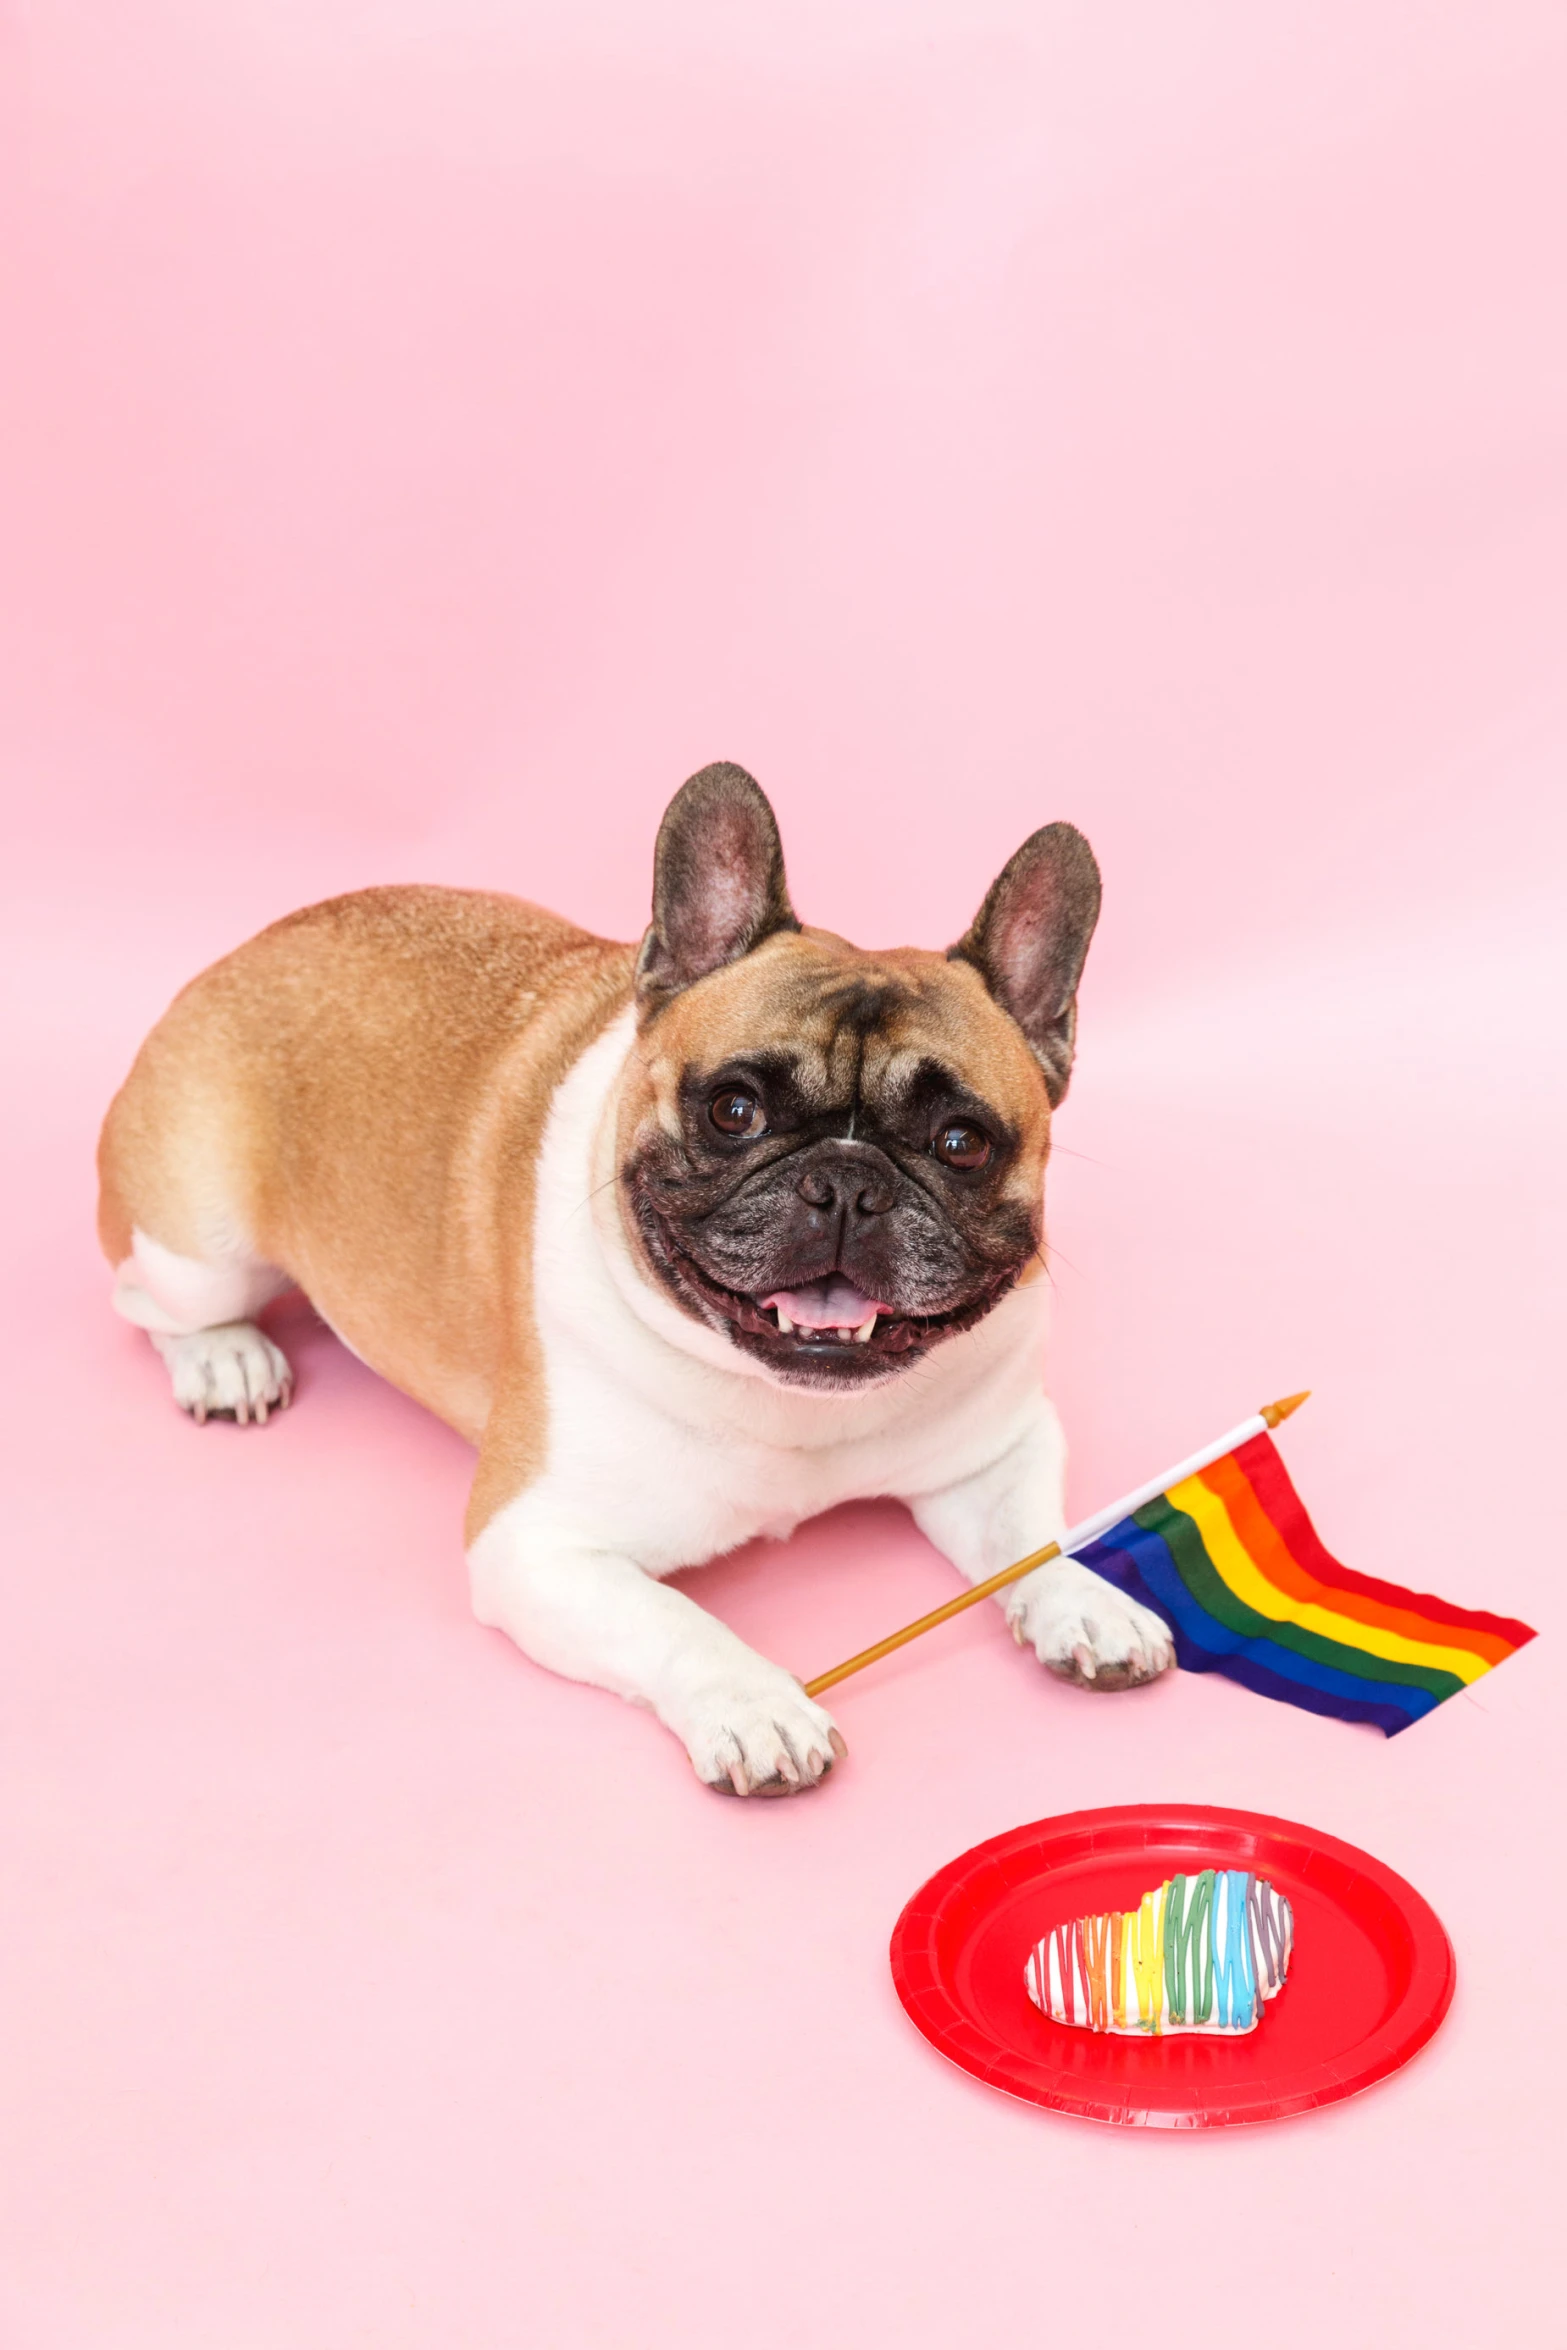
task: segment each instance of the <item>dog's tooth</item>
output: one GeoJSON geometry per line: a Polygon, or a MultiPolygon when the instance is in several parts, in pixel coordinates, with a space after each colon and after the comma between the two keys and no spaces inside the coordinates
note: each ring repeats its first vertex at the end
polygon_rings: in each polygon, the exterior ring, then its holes
{"type": "Polygon", "coordinates": [[[776,1308],[778,1329],[781,1335],[794,1335],[795,1325],[781,1306],[776,1308]]]}
{"type": "Polygon", "coordinates": [[[878,1317],[873,1311],[853,1333],[855,1342],[863,1344],[869,1341],[873,1333],[878,1317]]]}

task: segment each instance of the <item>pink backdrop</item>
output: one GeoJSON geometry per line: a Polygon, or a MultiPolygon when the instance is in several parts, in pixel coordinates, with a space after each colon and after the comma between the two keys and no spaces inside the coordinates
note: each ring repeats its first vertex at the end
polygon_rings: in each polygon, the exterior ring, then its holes
{"type": "MultiPolygon", "coordinates": [[[[1510,1907],[1561,1845],[1550,1638],[1394,1744],[1196,1679],[1107,1704],[1044,1684],[987,1611],[841,1693],[851,1763],[809,1803],[720,1804],[648,1720],[542,1675],[469,1621],[458,1544],[465,1450],[299,1319],[300,1403],[264,1434],[184,1424],[144,1343],[111,1317],[91,1229],[94,1127],[140,1036],[184,977],[268,917],[340,886],[410,876],[519,888],[622,936],[641,927],[656,815],[687,770],[738,757],[776,797],[801,907],[870,943],[954,936],[1018,838],[1058,814],[1089,830],[1109,881],[1053,1186],[1059,1392],[1085,1509],[1283,1389],[1316,1388],[1286,1447],[1328,1543],[1369,1572],[1557,1624],[1562,762],[1567,749],[1567,21],[1552,0],[1106,0],[664,1],[36,0],[0,20],[0,788],[4,794],[6,1518],[0,1802],[0,2336],[24,2350],[509,2350],[516,2344],[926,2345],[1120,2322],[1144,2289],[1162,2341],[1503,2344],[1544,2320],[1558,2045],[1510,1907]],[[1187,2143],[1092,2131],[1011,2106],[940,2064],[896,2009],[883,1950],[905,1896],[963,1845],[1044,1811],[1161,1796],[1272,1809],[1365,1844],[1417,1881],[1450,1925],[1462,1975],[1451,2023],[1406,2077],[1313,2120],[1187,2143]]],[[[862,1508],[712,1571],[704,1594],[774,1654],[808,1672],[949,1592],[949,1575],[895,1511],[862,1508]]]]}

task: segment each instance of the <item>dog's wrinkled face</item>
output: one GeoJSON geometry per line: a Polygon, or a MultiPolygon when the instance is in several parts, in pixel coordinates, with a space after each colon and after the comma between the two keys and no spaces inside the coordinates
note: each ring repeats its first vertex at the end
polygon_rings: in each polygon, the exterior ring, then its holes
{"type": "Polygon", "coordinates": [[[800,930],[789,905],[771,809],[743,771],[718,767],[693,778],[673,804],[660,835],[654,918],[639,965],[640,1035],[620,1104],[617,1156],[624,1216],[649,1274],[684,1310],[791,1383],[844,1388],[887,1378],[944,1337],[976,1323],[1011,1287],[1039,1270],[1043,1180],[1051,1113],[1070,1064],[1072,999],[1097,905],[1097,875],[1081,837],[1059,826],[1018,853],[966,939],[948,956],[909,949],[869,955],[826,933],[800,930]],[[1048,853],[1053,834],[1064,836],[1078,903],[1064,912],[1061,856],[1048,853]],[[1045,1004],[1032,1037],[1017,1015],[1045,1004]]]}
{"type": "Polygon", "coordinates": [[[684,1306],[787,1378],[839,1382],[872,1379],[982,1315],[1036,1260],[1049,1107],[1043,1076],[1016,1027],[994,1006],[973,970],[933,954],[867,955],[824,933],[784,933],[675,998],[643,1034],[641,1101],[627,1088],[629,1124],[621,1178],[648,1264],[684,1306]]]}

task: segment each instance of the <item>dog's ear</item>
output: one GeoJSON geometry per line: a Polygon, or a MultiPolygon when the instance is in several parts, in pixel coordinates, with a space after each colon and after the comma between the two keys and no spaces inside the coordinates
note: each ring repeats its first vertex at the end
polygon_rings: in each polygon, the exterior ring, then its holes
{"type": "Polygon", "coordinates": [[[1100,910],[1101,886],[1098,866],[1086,838],[1071,825],[1060,821],[1036,831],[1011,858],[991,888],[968,933],[949,950],[949,958],[970,963],[980,974],[993,997],[1018,1023],[1042,1067],[1052,1107],[1065,1095],[1073,1061],[1077,987],[1100,910]]]}
{"type": "Polygon", "coordinates": [[[665,813],[656,843],[652,919],[640,949],[636,981],[637,1002],[645,1018],[690,984],[745,955],[772,934],[801,928],[789,900],[778,828],[770,804],[752,777],[738,765],[722,762],[703,768],[682,786],[665,813]]]}

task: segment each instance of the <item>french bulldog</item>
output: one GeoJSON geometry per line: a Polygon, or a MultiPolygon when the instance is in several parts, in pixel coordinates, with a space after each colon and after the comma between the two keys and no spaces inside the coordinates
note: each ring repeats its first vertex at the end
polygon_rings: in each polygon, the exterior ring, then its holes
{"type": "MultiPolygon", "coordinates": [[[[792,1793],[817,1785],[847,1748],[823,1706],[665,1578],[854,1497],[896,1496],[961,1575],[977,1581],[1062,1533],[1064,1440],[1041,1387],[1043,1187],[1052,1123],[1073,1063],[1076,991],[1100,905],[1100,874],[1085,838],[1064,822],[1040,829],[1013,855],[955,947],[866,952],[795,917],[773,809],[747,772],[721,763],[692,776],[668,807],[657,839],[651,924],[638,947],[607,942],[510,896],[425,887],[371,888],[280,920],[186,987],[146,1041],[102,1131],[100,1229],[120,1314],[147,1331],[187,1412],[261,1425],[291,1398],[290,1365],[255,1318],[271,1298],[297,1285],[351,1350],[478,1447],[466,1534],[473,1609],[541,1664],[649,1707],[683,1743],[700,1779],[725,1793],[792,1793]]],[[[1151,1680],[1174,1661],[1167,1626],[1069,1558],[1041,1567],[1001,1595],[1013,1635],[1055,1673],[1100,1691],[1151,1680]]]]}

